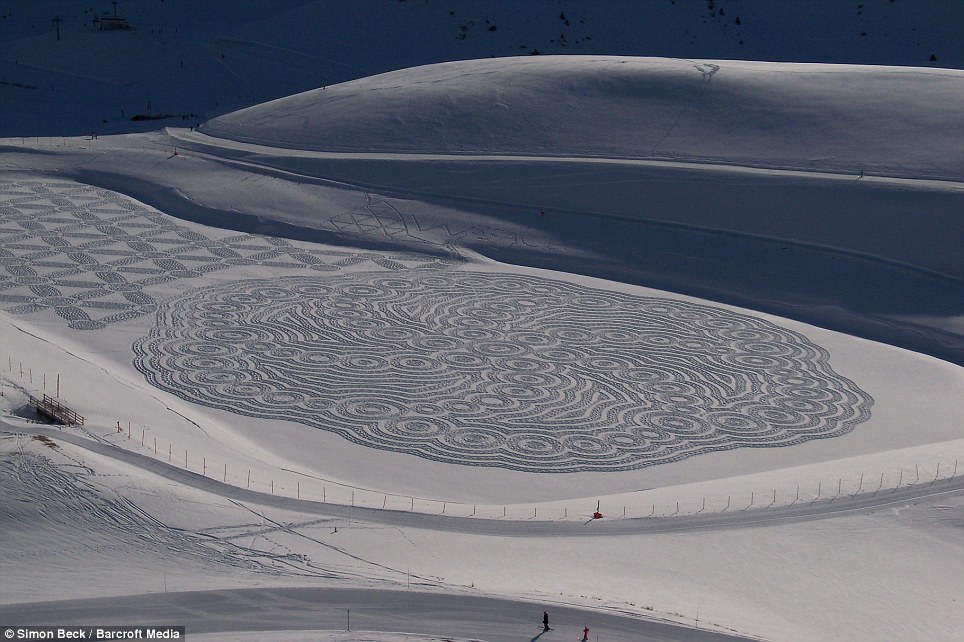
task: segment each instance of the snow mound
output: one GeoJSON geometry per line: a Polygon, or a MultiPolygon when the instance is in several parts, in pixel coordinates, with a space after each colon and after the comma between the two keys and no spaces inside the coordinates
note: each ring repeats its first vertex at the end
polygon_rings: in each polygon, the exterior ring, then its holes
{"type": "Polygon", "coordinates": [[[402,70],[309,91],[221,116],[202,125],[200,130],[212,136],[278,147],[326,151],[452,153],[649,158],[877,174],[964,180],[964,71],[913,68],[583,56],[530,56],[444,63],[402,70]]]}

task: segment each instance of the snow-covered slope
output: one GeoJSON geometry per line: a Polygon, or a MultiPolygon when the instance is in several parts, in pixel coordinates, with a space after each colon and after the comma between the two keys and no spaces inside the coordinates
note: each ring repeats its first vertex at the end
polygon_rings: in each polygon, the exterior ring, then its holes
{"type": "Polygon", "coordinates": [[[192,124],[246,106],[320,87],[394,70],[433,63],[532,54],[659,56],[687,59],[727,59],[955,68],[964,68],[964,54],[959,35],[964,28],[964,3],[943,0],[836,2],[805,0],[775,3],[770,0],[493,0],[482,3],[472,0],[380,0],[374,3],[339,0],[235,0],[227,11],[223,3],[180,0],[124,0],[113,5],[105,0],[4,0],[0,20],[0,136],[76,135],[150,131],[158,125],[192,124]],[[116,13],[127,20],[132,31],[100,31],[94,19],[116,13]]]}
{"type": "Polygon", "coordinates": [[[367,3],[240,3],[224,17],[215,3],[118,2],[134,32],[92,32],[87,2],[9,3],[0,72],[20,74],[2,89],[2,126],[24,135],[103,122],[108,131],[126,131],[132,113],[175,114],[182,127],[125,136],[17,138],[0,140],[0,521],[6,539],[0,564],[0,622],[125,623],[182,614],[192,634],[211,631],[217,639],[345,638],[345,614],[381,640],[468,638],[528,642],[578,639],[585,625],[605,640],[832,639],[958,639],[962,621],[960,516],[964,454],[964,277],[960,116],[962,71],[728,61],[744,45],[759,59],[820,60],[824,46],[850,62],[912,64],[929,37],[958,43],[960,4],[838,3],[704,2],[388,2],[366,22],[367,3]],[[87,418],[82,428],[37,427],[27,396],[54,395],[87,418]],[[519,43],[549,53],[594,54],[447,62],[335,85],[336,77],[388,71],[376,48],[400,66],[525,52],[519,43]],[[187,120],[319,86],[327,87],[221,116],[192,131],[187,120]],[[63,48],[49,47],[50,9],[62,10],[63,48]],[[634,46],[685,58],[704,50],[705,59],[629,58],[634,46]],[[410,35],[429,15],[440,19],[422,40],[410,35]],[[535,627],[544,608],[553,615],[554,632],[535,627]],[[794,38],[812,27],[836,38],[794,38]]]}
{"type": "Polygon", "coordinates": [[[184,163],[116,162],[104,154],[72,171],[77,178],[120,190],[193,220],[251,231],[278,224],[297,226],[300,237],[335,230],[360,242],[436,251],[453,243],[501,260],[664,288],[775,313],[957,361],[963,358],[960,321],[964,259],[959,250],[964,143],[960,105],[964,104],[964,71],[899,68],[571,56],[544,56],[444,63],[391,73],[304,93],[213,119],[196,131],[174,130],[159,142],[203,160],[221,159],[216,182],[184,163]],[[390,197],[383,205],[362,194],[366,191],[390,197]],[[569,253],[547,250],[555,245],[577,250],[569,253]]]}
{"type": "Polygon", "coordinates": [[[200,130],[211,135],[265,145],[311,150],[571,156],[665,159],[924,178],[964,180],[964,71],[576,56],[541,56],[447,63],[394,72],[319,89],[231,113],[205,123],[200,130]]]}

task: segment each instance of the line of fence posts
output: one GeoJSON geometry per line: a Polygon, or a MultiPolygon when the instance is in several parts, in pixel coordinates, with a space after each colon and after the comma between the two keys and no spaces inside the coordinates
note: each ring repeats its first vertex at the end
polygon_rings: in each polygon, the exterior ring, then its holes
{"type": "MultiPolygon", "coordinates": [[[[657,512],[657,503],[652,503],[649,515],[627,505],[622,505],[622,518],[633,517],[633,512],[639,512],[639,516],[651,518],[680,516],[682,508],[677,500],[673,512],[657,512]]],[[[878,485],[872,492],[864,489],[865,473],[860,473],[854,492],[846,494],[852,499],[869,492],[872,497],[885,490],[886,473],[881,472],[878,485]]],[[[834,503],[843,493],[843,477],[838,477],[837,492],[826,500],[823,495],[823,480],[818,481],[816,493],[809,503],[813,504],[822,500],[834,503]]],[[[761,506],[756,503],[756,491],[751,491],[748,505],[738,510],[745,511],[753,509],[761,510],[777,506],[778,492],[774,487],[769,504],[761,506]]],[[[8,372],[17,372],[21,379],[26,378],[32,384],[32,367],[28,365],[25,370],[23,362],[19,360],[15,371],[12,356],[8,356],[8,372]]],[[[449,503],[464,506],[468,511],[468,504],[427,499],[421,501],[426,507],[437,505],[443,514],[453,514],[448,511],[449,503]]],[[[886,488],[894,495],[904,484],[905,471],[902,466],[898,471],[898,479],[895,486],[886,488]]],[[[517,508],[520,516],[529,515],[529,519],[538,519],[539,508],[534,506],[529,514],[529,508],[517,508]]],[[[921,480],[920,463],[914,463],[914,480],[906,486],[918,485],[921,480]]],[[[801,501],[801,485],[797,484],[795,494],[786,506],[792,506],[801,501]]],[[[934,484],[941,480],[941,461],[937,460],[934,477],[927,483],[934,484]]],[[[703,497],[697,511],[682,514],[698,515],[707,511],[707,498],[703,497]]],[[[732,508],[732,495],[727,495],[725,506],[715,511],[711,508],[709,512],[726,512],[732,508]]],[[[955,459],[950,474],[945,480],[955,479],[958,473],[959,461],[955,459]]],[[[264,483],[266,489],[272,494],[276,493],[275,482],[273,478],[264,483]]],[[[295,498],[301,499],[303,494],[300,480],[295,480],[295,498]]],[[[466,517],[482,517],[478,504],[473,504],[471,512],[466,517]]],[[[328,503],[327,483],[321,486],[321,503],[328,503]]],[[[184,450],[184,470],[190,470],[190,460],[189,449],[184,450]]],[[[228,464],[224,462],[222,472],[222,483],[228,483],[228,464]]],[[[127,421],[126,440],[133,440],[132,423],[127,421]]],[[[146,448],[146,435],[148,428],[143,426],[140,447],[146,448]]],[[[207,457],[202,456],[201,474],[207,476],[207,457]]],[[[350,489],[349,506],[356,506],[355,489],[350,489]]],[[[379,493],[382,497],[381,507],[387,509],[389,494],[379,493]]],[[[409,501],[408,509],[413,513],[416,509],[414,497],[406,497],[409,501]]],[[[153,435],[153,455],[158,456],[157,436],[153,435]]],[[[246,488],[251,489],[252,480],[250,468],[246,478],[246,488]]],[[[60,373],[56,377],[56,395],[60,397],[60,373]]],[[[173,444],[169,444],[168,462],[173,463],[173,444]]],[[[568,507],[562,507],[562,519],[569,519],[568,507]]],[[[116,433],[125,432],[120,421],[116,421],[116,433]]],[[[508,506],[502,506],[501,517],[508,518],[508,506]]],[[[46,389],[46,373],[42,374],[42,389],[46,389]]],[[[553,514],[544,507],[542,515],[553,514]]],[[[577,511],[572,516],[581,518],[582,512],[577,511]]],[[[291,490],[283,486],[278,486],[279,491],[291,490]]],[[[330,483],[337,487],[345,487],[335,482],[330,483]]]]}
{"type": "MultiPolygon", "coordinates": [[[[877,487],[871,492],[864,489],[865,473],[860,473],[854,493],[846,493],[852,500],[865,493],[875,496],[883,490],[886,473],[881,472],[877,487]]],[[[680,516],[681,512],[680,502],[676,501],[673,513],[657,513],[657,503],[652,503],[650,514],[640,513],[639,517],[651,518],[680,516]]],[[[423,504],[440,506],[441,514],[448,514],[448,504],[458,504],[468,509],[468,504],[443,500],[423,500],[423,504]]],[[[904,484],[904,467],[898,469],[898,482],[892,489],[888,487],[891,493],[896,493],[904,484]]],[[[839,476],[836,493],[824,501],[833,502],[843,494],[843,478],[839,476]]],[[[823,498],[823,480],[817,482],[816,494],[810,501],[810,506],[823,498]]],[[[784,506],[791,507],[801,501],[801,485],[797,483],[794,497],[784,506]]],[[[768,504],[758,510],[765,510],[778,504],[778,490],[774,488],[768,504]]],[[[698,510],[683,515],[699,515],[707,511],[707,497],[703,496],[698,510]]],[[[920,484],[920,463],[914,463],[914,480],[906,485],[911,486],[920,484]]],[[[934,477],[927,484],[932,485],[941,480],[941,461],[937,460],[934,477]]],[[[751,491],[749,503],[739,511],[747,511],[756,506],[756,491],[751,491]]],[[[726,495],[726,505],[714,512],[725,513],[732,507],[732,495],[726,495]]],[[[622,518],[631,518],[636,509],[622,505],[622,518]]],[[[302,499],[301,480],[295,480],[294,494],[296,499],[302,499]]],[[[356,507],[356,489],[345,488],[351,491],[347,506],[356,507]]],[[[955,479],[958,473],[959,461],[955,459],[951,473],[945,480],[955,479]]],[[[271,494],[276,494],[275,481],[272,477],[264,485],[271,494]]],[[[221,482],[228,484],[228,465],[225,461],[222,468],[221,482]]],[[[327,484],[321,484],[321,503],[328,503],[327,484]]],[[[190,455],[187,447],[184,451],[184,469],[190,471],[190,455]]],[[[387,509],[389,494],[368,492],[382,496],[381,509],[387,509]]],[[[482,517],[477,504],[473,504],[471,512],[466,517],[482,517]]],[[[206,456],[202,456],[201,474],[207,477],[208,469],[206,456]]],[[[143,426],[140,447],[145,448],[147,426],[143,426]]],[[[132,440],[132,423],[127,421],[126,439],[132,440]]],[[[252,475],[250,467],[246,476],[246,488],[251,489],[252,475]]],[[[409,501],[408,510],[415,512],[415,497],[406,497],[409,501]]],[[[531,519],[538,519],[539,509],[537,505],[531,509],[531,519]]],[[[125,433],[121,421],[115,423],[116,433],[125,433]]],[[[153,439],[153,455],[158,456],[157,435],[153,439]]],[[[502,505],[501,518],[508,518],[508,506],[502,505]]],[[[562,519],[569,519],[568,507],[562,507],[562,519]]],[[[172,460],[173,444],[169,444],[168,463],[172,460]]],[[[283,486],[278,486],[279,491],[291,490],[283,486]]],[[[544,508],[543,515],[553,513],[544,508]]],[[[530,509],[521,507],[517,511],[527,511],[530,509]]],[[[343,485],[332,482],[336,487],[343,485]]],[[[578,511],[574,516],[582,516],[578,511]]]]}
{"type": "MultiPolygon", "coordinates": [[[[464,506],[468,517],[483,517],[477,504],[472,504],[470,514],[466,503],[426,499],[421,501],[423,505],[439,507],[441,514],[459,515],[447,511],[450,504],[464,506]]],[[[859,475],[854,492],[846,494],[853,500],[862,494],[868,494],[872,497],[883,491],[886,473],[881,472],[878,485],[872,492],[864,489],[865,472],[859,475]]],[[[836,493],[827,499],[823,498],[823,480],[818,480],[816,493],[809,503],[811,505],[819,501],[835,502],[843,493],[843,477],[838,477],[836,493]]],[[[657,513],[657,503],[652,503],[650,513],[641,512],[637,517],[650,518],[673,517],[682,515],[680,502],[676,500],[673,512],[657,513]]],[[[517,508],[520,520],[527,514],[529,519],[539,519],[539,506],[530,508],[517,508]]],[[[270,494],[291,489],[284,486],[276,486],[274,478],[262,482],[270,494]]],[[[352,507],[356,506],[356,489],[332,482],[336,486],[343,487],[350,492],[345,505],[352,507]]],[[[772,500],[764,506],[759,506],[756,510],[764,510],[776,506],[778,501],[778,491],[775,487],[768,496],[772,500]]],[[[792,500],[782,506],[791,507],[804,500],[801,496],[801,485],[797,484],[792,500]]],[[[904,484],[904,468],[899,468],[897,483],[892,489],[888,487],[891,493],[896,493],[904,484]]],[[[707,496],[702,496],[698,510],[683,515],[700,515],[707,511],[707,496]]],[[[937,460],[933,478],[926,482],[931,485],[941,480],[941,461],[937,460]]],[[[709,512],[725,513],[732,508],[732,495],[727,495],[725,505],[715,511],[711,508],[709,512]]],[[[748,504],[738,511],[747,511],[756,507],[756,491],[751,491],[748,504]]],[[[388,499],[390,494],[365,491],[368,495],[382,496],[381,509],[388,509],[388,499]]],[[[621,518],[632,518],[637,509],[623,504],[621,518]]],[[[914,465],[914,482],[908,482],[907,486],[912,486],[920,483],[920,463],[914,465]]],[[[303,499],[301,480],[295,480],[294,498],[303,499]]],[[[951,473],[945,480],[956,479],[959,463],[955,458],[951,473]]],[[[321,503],[328,503],[327,484],[321,484],[321,503]]],[[[228,463],[222,465],[221,483],[228,483],[228,463]]],[[[415,512],[416,506],[415,497],[406,497],[408,511],[415,512]]],[[[184,450],[184,469],[190,471],[190,460],[189,449],[184,450]]],[[[250,490],[252,483],[252,472],[250,468],[246,472],[245,486],[250,490]]],[[[207,477],[208,469],[206,456],[202,456],[201,474],[207,477]]],[[[502,505],[501,518],[507,518],[509,514],[507,505],[502,505]]],[[[568,507],[561,507],[562,519],[569,519],[568,507]]],[[[145,446],[145,436],[148,429],[146,425],[142,431],[141,447],[145,446]]],[[[157,437],[154,436],[153,454],[158,455],[157,437]]],[[[131,440],[131,422],[127,423],[127,439],[131,440]]],[[[118,420],[115,427],[119,434],[125,432],[118,420]]],[[[168,461],[172,460],[173,444],[169,444],[168,461]]],[[[543,508],[542,515],[551,515],[554,511],[543,508]]],[[[582,513],[577,511],[573,515],[582,519],[582,513]]],[[[377,508],[377,503],[368,507],[377,508]]],[[[310,494],[304,498],[310,500],[310,494]]],[[[404,496],[391,495],[400,498],[404,496]]]]}
{"type": "MultiPolygon", "coordinates": [[[[54,398],[60,398],[61,377],[58,372],[55,378],[55,382],[54,398]]],[[[47,374],[43,371],[41,382],[42,380],[41,392],[47,392],[47,374]]],[[[32,367],[28,365],[26,372],[28,384],[33,385],[32,367]]],[[[23,361],[18,361],[19,371],[19,378],[24,379],[25,372],[23,361]]],[[[12,356],[8,355],[8,372],[14,373],[12,356]]]]}

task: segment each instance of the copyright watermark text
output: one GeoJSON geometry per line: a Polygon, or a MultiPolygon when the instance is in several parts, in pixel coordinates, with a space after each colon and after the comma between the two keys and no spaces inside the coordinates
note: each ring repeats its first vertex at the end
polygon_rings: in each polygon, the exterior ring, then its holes
{"type": "Polygon", "coordinates": [[[185,626],[17,626],[8,626],[0,625],[1,642],[7,640],[162,640],[186,640],[185,626]]]}

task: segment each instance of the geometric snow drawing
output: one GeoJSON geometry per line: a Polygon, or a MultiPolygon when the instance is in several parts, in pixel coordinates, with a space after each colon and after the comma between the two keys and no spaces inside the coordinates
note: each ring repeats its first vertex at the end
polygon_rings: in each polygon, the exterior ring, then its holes
{"type": "Polygon", "coordinates": [[[158,304],[146,288],[200,276],[235,266],[251,265],[330,272],[368,262],[391,271],[411,267],[448,267],[442,261],[430,258],[298,247],[284,239],[226,232],[224,237],[202,234],[116,192],[69,181],[0,180],[0,308],[16,315],[52,311],[68,322],[70,329],[93,330],[155,312],[158,304]]]}
{"type": "Polygon", "coordinates": [[[827,352],[801,335],[758,318],[688,302],[605,291],[541,278],[504,274],[406,271],[242,281],[196,290],[161,306],[153,331],[134,345],[135,365],[153,385],[195,403],[266,419],[284,419],[335,433],[354,443],[454,464],[497,467],[530,472],[626,471],[739,447],[778,447],[846,434],[869,417],[873,398],[830,368],[827,352]]]}

